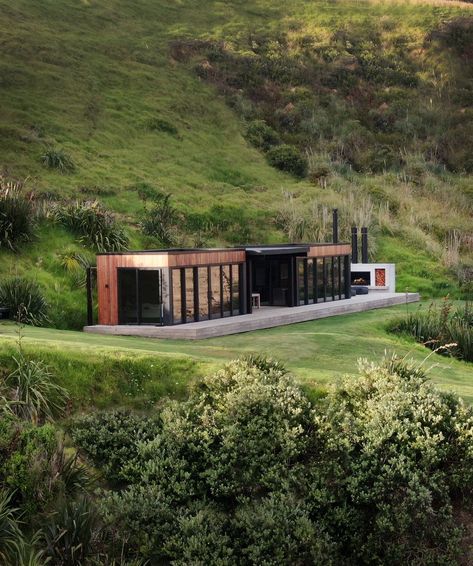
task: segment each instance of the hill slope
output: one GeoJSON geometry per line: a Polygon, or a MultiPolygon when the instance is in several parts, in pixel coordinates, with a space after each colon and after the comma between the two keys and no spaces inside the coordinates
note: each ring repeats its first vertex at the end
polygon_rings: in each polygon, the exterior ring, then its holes
{"type": "MultiPolygon", "coordinates": [[[[341,208],[344,233],[352,222],[370,224],[376,258],[399,262],[399,285],[431,295],[454,292],[471,259],[472,200],[469,157],[472,79],[464,66],[473,46],[469,25],[453,29],[460,47],[445,30],[445,21],[470,22],[471,8],[463,3],[313,2],[304,1],[206,2],[204,8],[192,2],[134,1],[19,0],[13,4],[0,0],[0,163],[7,177],[27,179],[25,191],[34,190],[37,200],[98,199],[120,216],[129,233],[132,247],[160,244],[142,234],[138,224],[145,196],[154,189],[170,194],[180,216],[177,243],[240,243],[326,236],[329,231],[323,206],[341,208]],[[246,131],[256,120],[265,120],[285,144],[293,145],[303,158],[309,154],[308,175],[300,179],[269,166],[265,149],[254,147],[246,131]],[[42,155],[62,149],[76,166],[69,174],[43,166],[42,155]],[[281,62],[304,69],[303,78],[286,72],[281,62]],[[307,111],[316,117],[302,128],[299,118],[307,111]],[[256,74],[265,81],[265,97],[260,83],[251,84],[256,74]],[[441,140],[445,152],[429,152],[441,140]],[[406,129],[399,135],[398,122],[405,124],[408,117],[406,129]],[[348,154],[346,147],[356,148],[358,157],[348,154]]],[[[58,326],[80,327],[84,313],[83,291],[64,269],[61,253],[83,250],[71,234],[48,220],[41,220],[37,239],[16,253],[0,251],[0,274],[18,273],[36,276],[52,304],[52,322],[58,326]]]]}

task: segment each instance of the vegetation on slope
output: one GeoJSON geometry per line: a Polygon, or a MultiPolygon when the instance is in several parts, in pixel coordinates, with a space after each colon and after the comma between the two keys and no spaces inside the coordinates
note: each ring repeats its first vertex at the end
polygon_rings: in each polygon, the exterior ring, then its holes
{"type": "MultiPolygon", "coordinates": [[[[462,3],[304,2],[209,3],[204,9],[191,2],[172,3],[112,0],[96,3],[18,1],[14,4],[1,2],[2,53],[0,57],[0,148],[5,179],[28,179],[23,190],[27,199],[32,192],[40,208],[98,199],[124,227],[131,247],[169,245],[163,232],[143,233],[145,208],[153,212],[156,195],[170,195],[181,230],[169,232],[175,245],[204,245],[328,237],[327,208],[340,207],[344,238],[351,223],[370,225],[376,258],[397,261],[410,254],[410,260],[399,262],[399,286],[432,295],[456,292],[471,263],[471,197],[469,171],[471,102],[471,7],[462,3]],[[301,180],[270,166],[268,160],[287,170],[288,148],[292,147],[307,165],[308,177],[301,180]]],[[[64,271],[63,253],[84,253],[84,243],[59,225],[40,219],[35,239],[24,242],[17,253],[1,250],[0,275],[31,275],[43,285],[54,326],[79,327],[85,322],[84,293],[74,285],[76,277],[64,271]]],[[[293,156],[289,170],[303,175],[306,167],[293,156]]]]}

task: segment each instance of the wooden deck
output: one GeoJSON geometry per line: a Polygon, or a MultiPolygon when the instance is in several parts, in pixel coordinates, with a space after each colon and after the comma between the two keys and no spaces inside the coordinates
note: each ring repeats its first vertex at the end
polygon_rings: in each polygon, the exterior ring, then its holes
{"type": "Polygon", "coordinates": [[[419,293],[391,293],[378,291],[365,295],[361,295],[345,300],[294,307],[264,307],[257,309],[251,314],[171,326],[123,325],[97,325],[84,327],[84,331],[93,333],[175,339],[202,339],[240,333],[307,321],[339,315],[347,314],[419,301],[419,293]]]}

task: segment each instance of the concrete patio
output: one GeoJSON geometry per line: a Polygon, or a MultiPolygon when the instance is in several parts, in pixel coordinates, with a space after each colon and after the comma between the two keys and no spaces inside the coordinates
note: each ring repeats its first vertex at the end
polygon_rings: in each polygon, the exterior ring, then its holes
{"type": "Polygon", "coordinates": [[[97,325],[84,327],[85,332],[104,334],[174,339],[188,339],[195,340],[234,334],[286,325],[339,315],[347,314],[419,301],[420,297],[418,293],[393,293],[377,291],[364,295],[358,295],[350,299],[295,307],[264,307],[255,310],[250,314],[171,326],[131,325],[97,325]]]}

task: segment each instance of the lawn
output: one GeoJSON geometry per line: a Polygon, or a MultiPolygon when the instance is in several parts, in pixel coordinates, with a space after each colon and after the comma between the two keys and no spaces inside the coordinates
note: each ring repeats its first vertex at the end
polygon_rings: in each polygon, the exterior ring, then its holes
{"type": "MultiPolygon", "coordinates": [[[[473,402],[473,365],[437,355],[412,341],[388,333],[385,329],[386,322],[391,317],[405,312],[406,305],[335,317],[237,335],[199,341],[164,340],[129,337],[107,336],[42,328],[24,328],[23,333],[23,348],[43,357],[61,372],[69,374],[65,384],[74,388],[74,363],[85,382],[95,381],[88,401],[102,406],[113,403],[120,403],[128,395],[135,394],[127,389],[125,370],[118,381],[110,381],[110,375],[120,366],[120,360],[133,365],[134,359],[140,368],[157,366],[161,369],[150,376],[154,399],[166,394],[182,394],[185,384],[197,376],[217,368],[227,360],[251,353],[267,354],[284,362],[302,385],[312,388],[318,388],[334,382],[342,375],[356,372],[358,359],[378,360],[387,352],[410,357],[420,363],[428,357],[424,367],[430,368],[429,375],[441,388],[456,392],[469,402],[473,402]],[[89,363],[94,367],[93,377],[85,377],[80,365],[89,363]],[[120,386],[125,392],[121,397],[113,390],[120,386]],[[107,388],[101,389],[97,380],[107,381],[107,388]],[[160,380],[164,382],[160,389],[155,382],[160,380]]],[[[0,324],[0,361],[10,355],[17,336],[17,329],[12,324],[0,324]]],[[[148,391],[145,386],[141,391],[143,397],[148,391]]],[[[77,397],[83,393],[78,390],[77,397]]]]}

